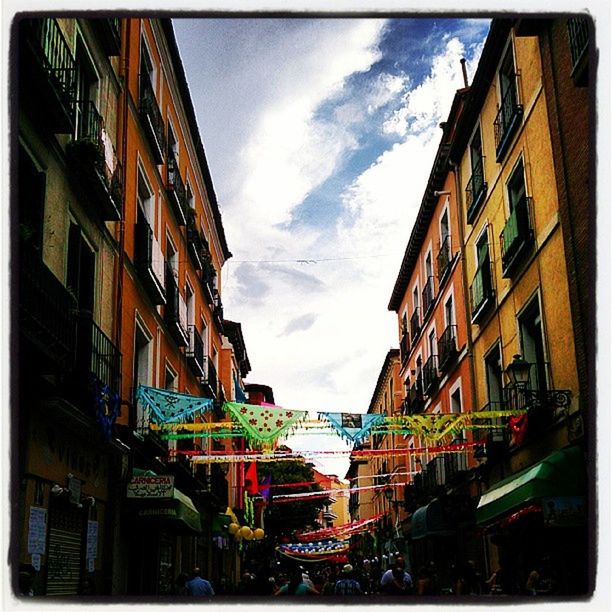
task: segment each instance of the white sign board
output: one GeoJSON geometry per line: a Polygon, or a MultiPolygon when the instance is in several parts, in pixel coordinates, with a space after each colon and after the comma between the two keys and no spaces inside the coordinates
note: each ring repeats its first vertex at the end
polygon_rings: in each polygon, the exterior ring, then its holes
{"type": "Polygon", "coordinates": [[[127,487],[127,498],[136,498],[140,499],[147,498],[172,498],[174,490],[174,476],[170,475],[164,475],[160,476],[134,476],[131,480],[127,487]]]}

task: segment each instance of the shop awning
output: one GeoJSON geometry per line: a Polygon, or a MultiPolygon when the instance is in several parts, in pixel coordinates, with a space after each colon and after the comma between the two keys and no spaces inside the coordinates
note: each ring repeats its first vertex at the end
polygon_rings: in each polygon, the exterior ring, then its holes
{"type": "Polygon", "coordinates": [[[427,505],[419,508],[413,513],[411,523],[410,532],[410,536],[413,540],[417,539],[421,539],[428,536],[445,536],[452,535],[454,531],[448,522],[444,514],[442,505],[439,499],[434,499],[427,505]]]}
{"type": "Polygon", "coordinates": [[[491,489],[481,496],[476,512],[476,522],[480,525],[485,524],[532,501],[547,497],[583,495],[586,489],[586,477],[582,452],[579,447],[571,447],[554,452],[538,463],[499,482],[491,489]]]}
{"type": "Polygon", "coordinates": [[[139,519],[156,523],[179,533],[201,533],[202,530],[201,525],[200,514],[189,497],[179,490],[175,488],[173,492],[173,497],[169,499],[134,500],[137,505],[136,514],[139,519]]]}

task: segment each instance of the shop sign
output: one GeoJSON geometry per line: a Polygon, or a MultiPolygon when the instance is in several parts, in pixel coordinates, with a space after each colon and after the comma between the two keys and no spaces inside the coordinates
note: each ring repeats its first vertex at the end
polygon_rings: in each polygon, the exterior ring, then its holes
{"type": "Polygon", "coordinates": [[[548,527],[562,527],[581,526],[586,524],[586,500],[584,496],[562,496],[560,497],[548,497],[542,499],[542,508],[544,525],[548,527]]]}
{"type": "Polygon", "coordinates": [[[160,476],[134,476],[130,481],[127,487],[127,498],[140,499],[157,499],[172,498],[174,490],[174,476],[170,475],[162,475],[160,476]]]}

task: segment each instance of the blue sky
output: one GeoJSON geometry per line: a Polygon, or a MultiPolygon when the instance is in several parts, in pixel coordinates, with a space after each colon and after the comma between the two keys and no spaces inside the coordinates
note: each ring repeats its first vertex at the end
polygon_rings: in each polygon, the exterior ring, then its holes
{"type": "MultiPolygon", "coordinates": [[[[467,58],[468,78],[472,79],[489,25],[489,20],[430,19],[177,19],[174,25],[233,259],[226,264],[222,276],[225,316],[241,322],[252,367],[248,381],[272,385],[278,405],[313,411],[366,412],[387,350],[398,345],[395,315],[386,309],[441,134],[439,124],[446,119],[456,89],[463,87],[460,57],[467,58]]],[[[327,462],[326,467],[342,476],[348,461],[327,462]]],[[[312,435],[307,441],[294,437],[289,443],[295,448],[313,445],[312,435]]],[[[343,442],[325,438],[326,447],[345,448],[343,442]]]]}

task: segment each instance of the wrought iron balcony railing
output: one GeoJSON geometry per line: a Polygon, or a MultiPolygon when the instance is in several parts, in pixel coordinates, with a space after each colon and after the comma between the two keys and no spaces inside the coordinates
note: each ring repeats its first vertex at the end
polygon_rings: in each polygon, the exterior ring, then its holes
{"type": "Polygon", "coordinates": [[[490,263],[487,257],[485,261],[477,270],[470,288],[471,314],[473,323],[478,323],[494,302],[495,297],[492,282],[492,276],[490,263]]]}
{"type": "Polygon", "coordinates": [[[410,322],[410,333],[412,346],[414,346],[418,338],[420,330],[419,308],[417,307],[414,311],[411,317],[410,322]]]}
{"type": "Polygon", "coordinates": [[[95,204],[97,213],[104,220],[113,221],[120,220],[122,196],[121,167],[117,160],[112,146],[104,129],[104,122],[95,105],[91,100],[76,100],[74,103],[76,128],[73,140],[68,144],[67,153],[75,172],[76,177],[89,197],[85,199],[95,204]]]}
{"type": "Polygon", "coordinates": [[[420,373],[410,387],[408,393],[408,414],[416,414],[422,411],[424,405],[423,390],[422,377],[420,373]]]}
{"type": "Polygon", "coordinates": [[[434,276],[429,276],[426,282],[422,292],[423,314],[424,320],[428,315],[433,305],[435,298],[434,276]]]}
{"type": "Polygon", "coordinates": [[[500,236],[502,259],[502,272],[504,278],[510,277],[512,273],[532,242],[534,237],[530,220],[531,198],[525,197],[516,203],[506,223],[500,236]]]}
{"type": "Polygon", "coordinates": [[[401,364],[404,365],[408,359],[410,346],[409,341],[409,337],[407,331],[403,332],[400,342],[400,348],[401,364]]]}
{"type": "Polygon", "coordinates": [[[444,456],[438,455],[429,461],[426,465],[424,472],[424,485],[425,489],[431,492],[438,487],[444,486],[446,483],[446,476],[444,456]]]}
{"type": "MultiPolygon", "coordinates": [[[[496,149],[496,161],[500,162],[509,147],[512,137],[518,128],[523,114],[523,107],[518,101],[518,95],[516,81],[505,93],[498,110],[494,123],[494,129],[496,149]]],[[[516,80],[518,76],[515,74],[511,76],[516,80]]]]}
{"type": "Polygon", "coordinates": [[[72,102],[75,96],[77,69],[75,60],[64,36],[56,20],[52,18],[31,18],[20,21],[20,41],[21,49],[19,70],[24,101],[44,117],[46,126],[55,133],[71,133],[74,127],[74,119],[72,109],[72,102]]]}
{"type": "Polygon", "coordinates": [[[44,361],[52,365],[52,370],[59,372],[69,371],[73,367],[76,342],[76,321],[74,316],[77,306],[76,299],[44,263],[39,252],[22,241],[20,245],[19,258],[19,313],[20,333],[28,339],[44,357],[44,361]]]}
{"type": "Polygon", "coordinates": [[[205,239],[201,234],[196,224],[194,209],[188,209],[187,230],[187,243],[188,251],[196,268],[203,271],[204,264],[210,257],[208,250],[208,245],[205,239]]]}
{"type": "Polygon", "coordinates": [[[448,325],[440,337],[438,343],[439,369],[444,372],[448,370],[457,354],[457,336],[456,338],[457,329],[457,325],[448,325]]]}
{"type": "Polygon", "coordinates": [[[481,206],[485,199],[488,187],[487,183],[484,181],[483,158],[479,157],[472,166],[472,175],[467,183],[466,190],[467,223],[471,225],[474,221],[481,206]]]}
{"type": "Polygon", "coordinates": [[[135,227],[135,265],[147,290],[154,304],[165,304],[166,302],[164,259],[158,242],[149,224],[143,214],[139,213],[138,220],[135,227]]]}
{"type": "Polygon", "coordinates": [[[180,293],[172,266],[166,262],[165,276],[166,303],[164,313],[164,319],[170,331],[178,346],[187,346],[189,342],[189,334],[187,322],[187,310],[185,300],[180,293]]]}
{"type": "Polygon", "coordinates": [[[188,207],[186,190],[179,171],[178,163],[173,153],[169,150],[167,162],[167,177],[166,190],[176,216],[179,226],[186,226],[188,214],[188,207]]]}
{"type": "Polygon", "coordinates": [[[440,285],[443,283],[450,269],[452,261],[451,240],[450,235],[447,235],[440,244],[437,257],[438,280],[440,285]]]}
{"type": "Polygon", "coordinates": [[[572,62],[572,70],[575,70],[579,64],[585,57],[587,55],[589,38],[588,31],[588,21],[584,18],[569,18],[567,24],[570,50],[572,62]]]}
{"type": "Polygon", "coordinates": [[[118,349],[93,320],[91,313],[81,313],[78,318],[76,361],[76,367],[77,373],[85,375],[93,373],[98,380],[112,392],[120,395],[121,385],[121,354],[118,349]]]}
{"type": "Polygon", "coordinates": [[[423,388],[425,393],[431,395],[438,381],[437,355],[431,355],[424,364],[423,369],[423,388]]]}
{"type": "Polygon", "coordinates": [[[140,74],[140,90],[139,111],[155,162],[159,165],[163,163],[164,153],[166,146],[163,117],[159,108],[151,82],[147,74],[140,74]]]}

